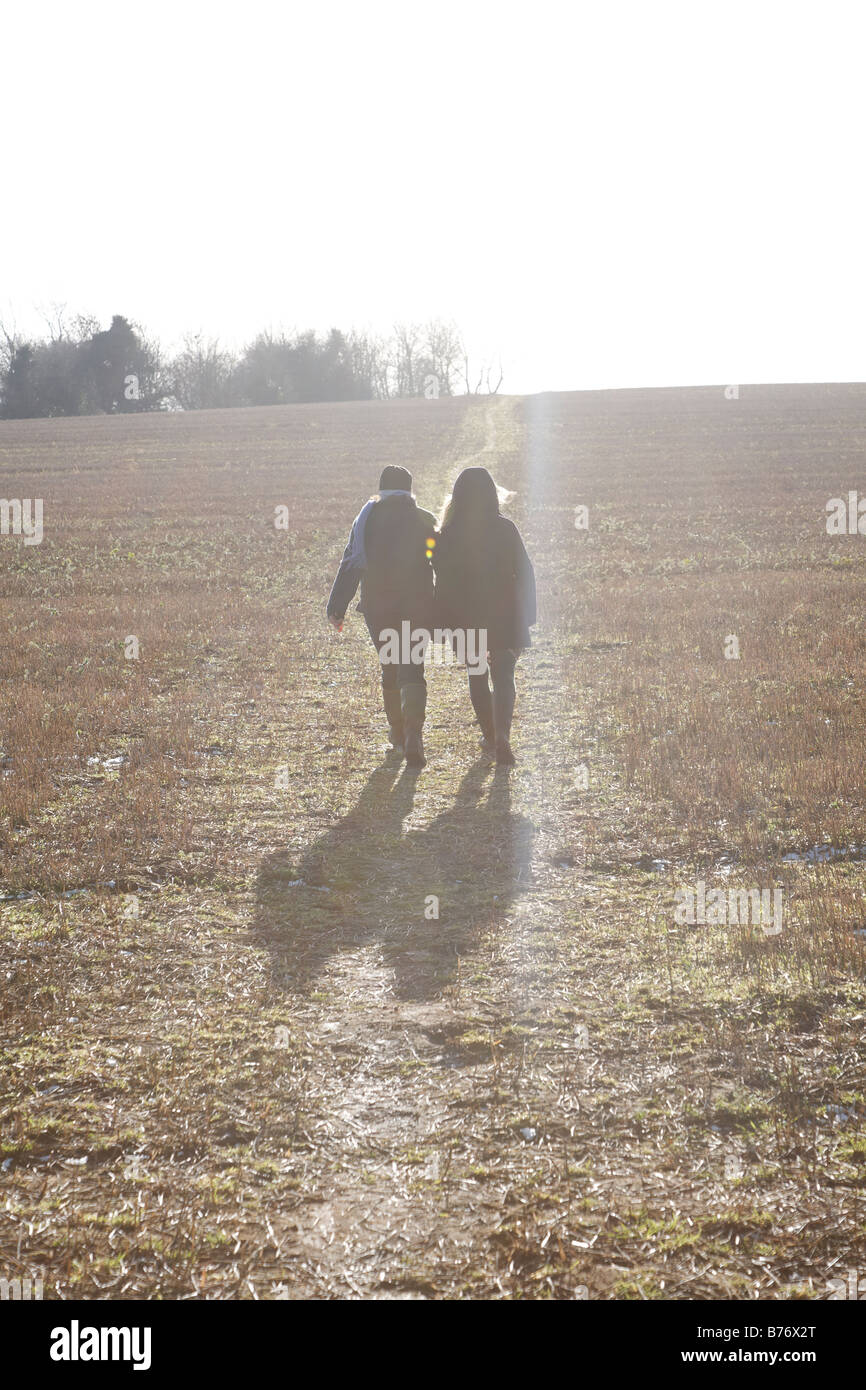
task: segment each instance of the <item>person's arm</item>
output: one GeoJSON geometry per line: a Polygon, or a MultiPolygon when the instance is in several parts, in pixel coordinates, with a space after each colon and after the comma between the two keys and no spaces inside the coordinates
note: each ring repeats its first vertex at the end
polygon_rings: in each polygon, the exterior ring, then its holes
{"type": "Polygon", "coordinates": [[[360,584],[362,573],[360,568],[349,566],[348,559],[353,550],[354,526],[351,533],[329,596],[326,612],[327,619],[337,624],[342,624],[347,610],[360,584]]]}

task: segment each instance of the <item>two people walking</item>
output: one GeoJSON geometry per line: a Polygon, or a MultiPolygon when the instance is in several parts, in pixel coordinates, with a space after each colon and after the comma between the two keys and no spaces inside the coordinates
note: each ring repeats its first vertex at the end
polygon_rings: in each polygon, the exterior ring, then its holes
{"type": "Polygon", "coordinates": [[[428,642],[394,642],[394,634],[440,631],[460,656],[481,639],[480,662],[468,665],[469,694],[482,737],[482,749],[504,765],[515,763],[510,738],[515,699],[514,669],[521,650],[531,645],[529,629],[536,621],[535,575],[517,526],[501,514],[496,483],[484,467],[469,467],[459,474],[439,525],[434,516],[416,505],[409,470],[391,465],[382,470],[378,492],[357,515],[327,604],[327,618],[340,631],[349,605],[361,585],[359,608],[380,658],[383,700],[393,747],[413,769],[425,766],[422,730],[425,721],[427,690],[423,664],[428,642]]]}

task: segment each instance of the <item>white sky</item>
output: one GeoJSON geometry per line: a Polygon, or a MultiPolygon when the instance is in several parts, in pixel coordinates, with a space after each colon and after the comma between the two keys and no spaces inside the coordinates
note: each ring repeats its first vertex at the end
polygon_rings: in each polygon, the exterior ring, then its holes
{"type": "Polygon", "coordinates": [[[172,346],[186,330],[202,330],[236,346],[265,326],[387,329],[395,320],[454,319],[474,352],[502,353],[506,392],[636,385],[866,379],[864,24],[854,4],[761,0],[619,3],[409,3],[232,3],[36,3],[4,7],[0,33],[0,88],[4,114],[0,176],[0,319],[33,333],[54,302],[101,317],[123,312],[172,346]]]}

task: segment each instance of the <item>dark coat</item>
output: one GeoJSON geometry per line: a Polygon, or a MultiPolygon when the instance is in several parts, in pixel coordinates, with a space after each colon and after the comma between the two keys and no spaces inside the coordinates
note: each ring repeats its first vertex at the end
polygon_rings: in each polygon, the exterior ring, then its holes
{"type": "Polygon", "coordinates": [[[392,496],[379,500],[368,514],[365,531],[366,569],[348,568],[348,557],[352,549],[353,538],[351,534],[328,601],[327,615],[342,620],[360,584],[361,593],[358,609],[367,619],[383,626],[398,626],[403,618],[409,619],[415,627],[432,627],[434,575],[427,553],[429,539],[436,539],[436,520],[432,514],[419,508],[411,496],[392,496]]]}
{"type": "Polygon", "coordinates": [[[435,626],[441,628],[487,628],[489,650],[526,648],[532,644],[529,629],[536,621],[536,590],[534,572],[518,529],[510,519],[499,516],[483,537],[466,545],[450,526],[438,538],[433,561],[436,577],[435,626]]]}

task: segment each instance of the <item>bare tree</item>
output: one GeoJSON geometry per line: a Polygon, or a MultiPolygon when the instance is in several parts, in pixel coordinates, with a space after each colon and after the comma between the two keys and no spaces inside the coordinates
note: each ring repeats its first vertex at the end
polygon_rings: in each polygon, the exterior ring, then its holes
{"type": "Polygon", "coordinates": [[[222,349],[217,339],[204,339],[200,334],[186,336],[182,350],[167,367],[166,378],[172,393],[185,409],[200,409],[231,405],[231,379],[237,363],[232,354],[222,349]]]}
{"type": "Polygon", "coordinates": [[[459,378],[459,364],[464,351],[458,330],[454,324],[438,320],[431,320],[424,327],[424,348],[430,375],[436,377],[437,395],[450,396],[455,393],[455,386],[459,378]]]}
{"type": "Polygon", "coordinates": [[[24,338],[18,332],[14,322],[9,326],[5,320],[0,320],[0,374],[5,375],[16,351],[24,343],[24,338]]]}
{"type": "Polygon", "coordinates": [[[54,302],[48,309],[40,309],[48,332],[47,342],[51,344],[56,343],[61,343],[70,339],[72,335],[67,331],[66,322],[68,311],[66,304],[54,302]]]}
{"type": "Polygon", "coordinates": [[[449,396],[454,394],[460,378],[460,360],[464,353],[459,333],[454,323],[433,319],[424,324],[399,324],[395,326],[390,343],[385,348],[387,363],[386,375],[388,384],[386,394],[402,397],[426,394],[449,396]]]}
{"type": "Polygon", "coordinates": [[[493,364],[482,362],[478,370],[478,377],[473,388],[471,381],[476,376],[473,368],[470,373],[469,357],[464,352],[463,367],[464,382],[467,394],[482,394],[482,385],[486,390],[486,394],[497,394],[503,380],[501,358],[498,364],[498,378],[495,385],[491,385],[494,369],[493,364]]]}
{"type": "Polygon", "coordinates": [[[386,341],[367,333],[352,329],[346,339],[349,357],[355,378],[367,388],[371,397],[377,399],[388,399],[391,394],[390,365],[390,350],[386,341]]]}
{"type": "Polygon", "coordinates": [[[414,396],[421,390],[421,383],[418,379],[418,366],[419,345],[422,335],[422,329],[416,324],[397,324],[394,331],[395,355],[394,365],[396,377],[394,394],[398,396],[414,396]]]}

